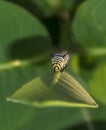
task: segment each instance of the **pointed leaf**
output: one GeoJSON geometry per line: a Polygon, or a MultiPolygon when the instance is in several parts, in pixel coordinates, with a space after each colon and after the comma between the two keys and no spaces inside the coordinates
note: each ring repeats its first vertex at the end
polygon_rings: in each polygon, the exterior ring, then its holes
{"type": "Polygon", "coordinates": [[[31,104],[37,106],[41,105],[42,106],[62,106],[79,107],[89,107],[94,108],[98,107],[98,106],[91,96],[89,94],[77,80],[71,75],[66,72],[60,73],[60,72],[52,75],[50,74],[46,76],[46,80],[45,78],[37,78],[26,84],[21,88],[14,93],[8,100],[10,100],[18,102],[26,103],[31,104]]]}

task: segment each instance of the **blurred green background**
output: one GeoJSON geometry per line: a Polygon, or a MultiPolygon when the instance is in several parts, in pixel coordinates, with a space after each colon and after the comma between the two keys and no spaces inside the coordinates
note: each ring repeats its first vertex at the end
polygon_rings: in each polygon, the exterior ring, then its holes
{"type": "Polygon", "coordinates": [[[106,128],[106,9],[105,11],[106,4],[105,0],[63,0],[1,0],[0,3],[0,130],[24,130],[22,129],[31,130],[86,130],[105,130],[106,128]],[[73,48],[72,54],[69,66],[74,71],[79,74],[82,79],[86,82],[89,87],[90,92],[99,105],[99,108],[95,109],[75,108],[60,108],[56,107],[46,108],[38,108],[25,105],[21,104],[16,104],[11,102],[7,102],[5,99],[18,89],[24,84],[30,81],[39,75],[42,75],[50,66],[50,59],[47,53],[42,49],[44,49],[50,52],[59,48],[69,48],[69,46],[73,48]],[[71,33],[75,34],[75,43],[71,43],[71,33]]]}

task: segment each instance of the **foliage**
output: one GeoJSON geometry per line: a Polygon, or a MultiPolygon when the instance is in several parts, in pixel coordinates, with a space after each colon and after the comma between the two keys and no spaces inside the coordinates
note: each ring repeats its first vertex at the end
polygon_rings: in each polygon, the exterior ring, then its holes
{"type": "Polygon", "coordinates": [[[105,12],[106,0],[89,0],[85,1],[69,0],[43,0],[39,1],[35,0],[1,0],[0,3],[0,78],[0,105],[1,103],[0,112],[0,129],[5,130],[21,130],[25,129],[28,130],[32,129],[41,130],[55,130],[78,129],[85,129],[85,128],[90,130],[95,129],[106,129],[105,123],[106,121],[105,110],[106,112],[106,93],[105,95],[106,87],[105,75],[106,71],[106,59],[105,61],[106,53],[106,11],[105,12]],[[44,74],[46,70],[51,67],[49,57],[41,48],[51,53],[57,48],[65,48],[72,47],[73,49],[72,55],[70,60],[69,67],[77,73],[83,78],[89,87],[89,90],[99,105],[99,108],[95,109],[68,108],[61,107],[39,108],[21,104],[9,102],[5,99],[18,89],[24,84],[39,76],[44,74]],[[75,36],[76,43],[73,44],[71,41],[71,33],[73,32],[75,36]]]}
{"type": "Polygon", "coordinates": [[[47,107],[51,106],[56,107],[56,106],[61,107],[84,107],[97,108],[98,106],[98,105],[86,90],[84,89],[82,84],[78,82],[78,81],[73,75],[68,72],[64,71],[65,72],[55,72],[57,73],[51,72],[50,74],[50,72],[46,74],[46,77],[42,77],[42,76],[36,78],[30,82],[21,87],[21,88],[14,93],[11,97],[7,98],[8,101],[11,101],[20,103],[27,104],[40,107],[47,107]]]}

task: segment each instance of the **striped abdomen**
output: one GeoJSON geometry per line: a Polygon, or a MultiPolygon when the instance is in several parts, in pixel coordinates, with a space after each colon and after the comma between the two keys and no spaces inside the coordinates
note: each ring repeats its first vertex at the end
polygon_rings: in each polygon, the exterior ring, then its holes
{"type": "Polygon", "coordinates": [[[53,55],[52,60],[52,65],[55,72],[62,71],[63,71],[65,67],[66,67],[69,60],[69,55],[66,51],[62,51],[64,52],[58,53],[53,55]]]}

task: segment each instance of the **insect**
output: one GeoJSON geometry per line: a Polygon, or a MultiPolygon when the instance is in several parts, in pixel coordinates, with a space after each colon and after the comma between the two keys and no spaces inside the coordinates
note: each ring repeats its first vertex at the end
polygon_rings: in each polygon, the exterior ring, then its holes
{"type": "Polygon", "coordinates": [[[62,51],[62,52],[54,54],[53,56],[52,54],[52,65],[55,73],[56,72],[62,72],[66,67],[70,58],[69,51],[62,51]]]}
{"type": "Polygon", "coordinates": [[[53,55],[49,54],[52,56],[52,62],[53,68],[56,73],[52,72],[54,71],[49,71],[46,75],[39,77],[26,84],[18,90],[9,98],[6,99],[9,101],[24,103],[27,103],[36,106],[42,106],[46,107],[50,106],[77,107],[82,107],[97,108],[98,106],[98,105],[88,92],[84,88],[86,85],[78,78],[74,76],[74,73],[67,69],[66,71],[63,71],[66,67],[70,58],[70,51],[65,51],[65,50],[58,53],[57,53],[53,55]],[[69,71],[67,73],[67,70],[69,71]]]}

